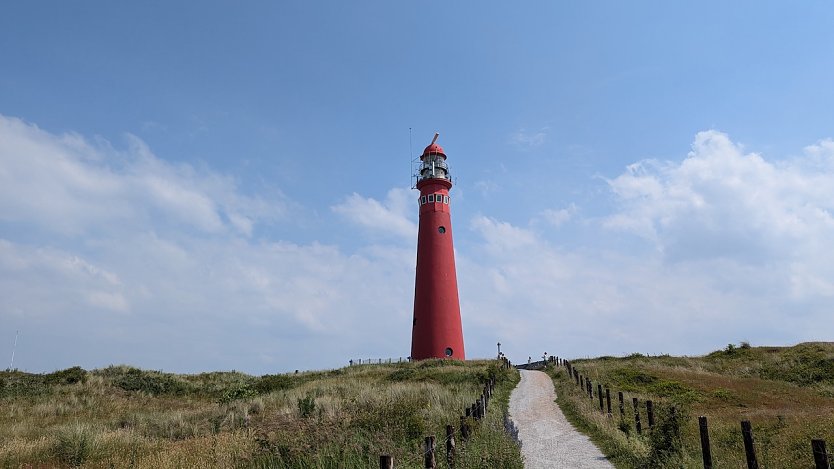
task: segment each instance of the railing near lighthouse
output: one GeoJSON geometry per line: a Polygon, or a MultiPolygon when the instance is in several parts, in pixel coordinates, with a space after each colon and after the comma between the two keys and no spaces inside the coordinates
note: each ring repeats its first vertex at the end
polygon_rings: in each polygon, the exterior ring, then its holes
{"type": "Polygon", "coordinates": [[[371,358],[349,359],[349,366],[368,365],[377,365],[410,362],[412,357],[400,357],[396,358],[371,358]]]}

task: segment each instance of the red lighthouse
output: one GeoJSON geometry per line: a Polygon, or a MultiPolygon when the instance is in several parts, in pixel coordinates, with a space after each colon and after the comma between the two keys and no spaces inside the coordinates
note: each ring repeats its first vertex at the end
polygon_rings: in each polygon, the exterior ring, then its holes
{"type": "Polygon", "coordinates": [[[444,151],[436,142],[439,134],[435,134],[431,144],[425,148],[421,157],[416,187],[420,191],[419,202],[419,224],[411,358],[416,360],[434,358],[465,359],[452,236],[449,191],[452,185],[444,151]]]}

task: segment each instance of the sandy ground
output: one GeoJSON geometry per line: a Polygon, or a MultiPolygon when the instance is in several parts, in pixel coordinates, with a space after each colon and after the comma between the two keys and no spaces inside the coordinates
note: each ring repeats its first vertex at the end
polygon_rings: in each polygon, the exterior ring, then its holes
{"type": "Polygon", "coordinates": [[[552,381],[546,374],[540,371],[532,371],[520,370],[521,381],[511,394],[509,411],[511,419],[517,429],[526,468],[531,469],[578,468],[613,468],[600,451],[588,438],[574,429],[570,424],[554,401],[556,397],[552,381]]]}

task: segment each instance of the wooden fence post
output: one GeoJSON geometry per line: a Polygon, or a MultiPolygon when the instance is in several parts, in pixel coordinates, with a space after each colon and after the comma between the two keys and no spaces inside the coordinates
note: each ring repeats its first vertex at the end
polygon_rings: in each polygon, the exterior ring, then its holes
{"type": "Polygon", "coordinates": [[[461,415],[460,420],[460,429],[461,437],[464,442],[468,440],[470,434],[470,430],[467,418],[461,415]]]}
{"type": "Polygon", "coordinates": [[[393,457],[389,455],[381,455],[380,457],[379,464],[379,468],[382,469],[394,469],[394,466],[393,457]]]}
{"type": "Polygon", "coordinates": [[[621,416],[621,418],[624,418],[624,397],[623,392],[618,392],[619,408],[621,416]]]}
{"type": "Polygon", "coordinates": [[[452,469],[454,469],[455,465],[455,454],[456,448],[454,436],[454,427],[451,425],[446,425],[446,458],[448,466],[452,469]]]}
{"type": "Polygon", "coordinates": [[[642,434],[642,428],[640,419],[639,408],[638,398],[634,397],[632,403],[633,401],[634,412],[635,426],[637,434],[642,434]]]}
{"type": "Polygon", "coordinates": [[[713,467],[709,437],[707,416],[700,416],[698,418],[700,433],[700,437],[704,469],[712,469],[713,467]]]}
{"type": "Polygon", "coordinates": [[[435,450],[435,435],[425,437],[425,452],[424,467],[427,469],[436,469],[435,450]]]}
{"type": "Polygon", "coordinates": [[[653,429],[655,423],[653,401],[649,400],[646,401],[647,413],[647,418],[648,426],[650,430],[653,429]]]}
{"type": "Polygon", "coordinates": [[[820,439],[812,439],[811,442],[813,454],[814,455],[815,467],[817,469],[832,469],[829,461],[829,455],[827,454],[825,441],[820,439]]]}
{"type": "Polygon", "coordinates": [[[751,422],[746,420],[741,422],[742,433],[744,444],[748,469],[758,469],[759,467],[756,455],[752,430],[751,422]]]}
{"type": "Polygon", "coordinates": [[[607,413],[608,417],[612,417],[612,408],[611,403],[610,388],[606,387],[605,394],[606,395],[607,413]]]}
{"type": "Polygon", "coordinates": [[[593,386],[591,380],[586,379],[586,383],[588,395],[589,399],[593,399],[593,386]]]}
{"type": "Polygon", "coordinates": [[[597,384],[597,391],[599,404],[600,412],[604,414],[604,404],[602,388],[601,384],[597,384]]]}

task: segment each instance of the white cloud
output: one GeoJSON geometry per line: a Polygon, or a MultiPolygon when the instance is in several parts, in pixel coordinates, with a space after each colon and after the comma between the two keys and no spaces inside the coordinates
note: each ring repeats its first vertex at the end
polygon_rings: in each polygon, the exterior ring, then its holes
{"type": "Polygon", "coordinates": [[[511,134],[510,139],[511,143],[520,147],[529,148],[541,146],[546,140],[549,129],[547,126],[537,131],[530,131],[524,128],[522,128],[511,134]]]}
{"type": "MultiPolygon", "coordinates": [[[[273,201],[242,194],[233,179],[206,169],[166,162],[156,157],[142,141],[129,136],[129,149],[117,152],[106,140],[91,142],[76,134],[55,135],[19,120],[0,116],[0,226],[14,227],[0,234],[0,330],[23,329],[18,364],[31,369],[49,369],[76,364],[95,367],[123,361],[141,366],[179,370],[231,368],[274,372],[276,364],[287,369],[341,364],[356,353],[408,354],[400,345],[407,342],[413,277],[413,250],[376,247],[349,256],[334,246],[251,239],[255,226],[278,220],[291,202],[281,196],[273,201]],[[399,322],[405,325],[400,332],[381,334],[399,322]],[[369,343],[368,335],[385,338],[369,343]]],[[[414,202],[407,190],[393,189],[383,205],[371,200],[371,206],[382,207],[382,213],[362,220],[403,236],[417,231],[403,215],[414,202]]]]}
{"type": "Polygon", "coordinates": [[[578,210],[577,206],[575,204],[571,204],[567,207],[556,210],[552,209],[546,209],[541,214],[542,219],[553,227],[559,227],[572,219],[578,210]]]}
{"type": "Polygon", "coordinates": [[[383,234],[391,234],[407,240],[416,240],[417,226],[411,218],[416,211],[417,203],[417,196],[415,192],[405,188],[395,188],[388,191],[385,201],[380,202],[372,198],[365,198],[354,192],[342,202],[330,208],[335,212],[342,216],[346,221],[363,227],[372,233],[383,234]]]}
{"type": "Polygon", "coordinates": [[[519,249],[531,246],[535,243],[536,237],[531,231],[516,227],[508,223],[499,221],[485,216],[476,216],[471,223],[471,227],[483,237],[489,250],[494,253],[509,254],[519,249]]]}
{"type": "Polygon", "coordinates": [[[266,221],[281,215],[286,204],[281,200],[270,201],[242,195],[233,179],[208,171],[200,171],[189,165],[173,165],[155,157],[140,139],[128,135],[130,147],[126,152],[115,151],[106,141],[91,143],[76,134],[53,135],[18,119],[0,116],[0,221],[23,223],[70,235],[82,235],[114,227],[156,225],[165,224],[175,227],[189,227],[204,233],[232,232],[249,236],[256,220],[266,221]]]}
{"type": "MultiPolygon", "coordinates": [[[[654,241],[669,260],[725,258],[754,264],[781,258],[813,260],[824,239],[834,234],[834,220],[831,216],[834,205],[834,166],[825,171],[811,170],[801,161],[772,162],[755,153],[746,153],[724,134],[713,131],[699,133],[687,158],[680,163],[659,163],[655,161],[645,161],[629,166],[627,172],[608,182],[622,207],[604,222],[608,228],[628,231],[654,241]]],[[[825,142],[821,146],[808,147],[809,154],[820,156],[825,148],[825,142]]]]}
{"type": "Polygon", "coordinates": [[[501,189],[501,186],[497,183],[495,181],[486,179],[487,180],[479,180],[473,184],[473,188],[478,191],[479,191],[482,197],[486,197],[495,192],[501,189]]]}
{"type": "MultiPolygon", "coordinates": [[[[383,201],[353,193],[331,208],[334,215],[373,235],[350,252],[314,241],[296,242],[252,236],[259,225],[279,220],[292,202],[283,197],[268,200],[243,194],[234,180],[207,169],[162,161],[135,137],[126,151],[73,134],[55,135],[15,119],[0,117],[0,284],[0,330],[21,329],[20,366],[47,370],[71,365],[98,366],[121,362],[173,370],[240,369],[262,373],[338,365],[358,356],[407,355],[413,298],[416,194],[402,187],[390,190],[383,201]]],[[[618,206],[601,220],[581,219],[576,205],[542,211],[521,227],[487,214],[473,217],[456,234],[458,277],[468,356],[491,356],[499,339],[508,351],[536,351],[562,355],[643,352],[696,353],[737,340],[778,343],[827,337],[834,331],[825,326],[834,289],[834,260],[827,243],[834,233],[834,169],[830,139],[805,148],[803,157],[776,162],[746,151],[725,135],[714,131],[699,133],[687,158],[678,162],[641,161],[608,182],[618,206]],[[578,230],[594,230],[594,236],[555,243],[547,229],[569,223],[578,230]],[[623,233],[630,233],[642,249],[623,248],[623,233]]]]}
{"type": "MultiPolygon", "coordinates": [[[[828,139],[806,148],[804,157],[774,161],[746,150],[721,132],[699,132],[686,159],[678,162],[643,161],[629,165],[624,173],[608,182],[618,206],[598,223],[608,229],[589,238],[569,241],[571,250],[552,245],[535,231],[542,226],[532,222],[527,229],[485,216],[475,217],[471,227],[483,237],[483,243],[459,258],[461,286],[468,326],[485,334],[500,330],[500,340],[509,347],[561,353],[601,354],[631,352],[696,353],[741,340],[779,344],[831,338],[830,301],[834,293],[834,257],[828,243],[834,236],[834,165],[830,165],[834,146],[828,139]],[[623,241],[622,232],[637,235],[636,243],[623,241]]],[[[570,209],[547,211],[538,215],[558,225],[573,217],[570,209]]],[[[598,225],[592,218],[580,224],[591,229],[598,225]]]]}

